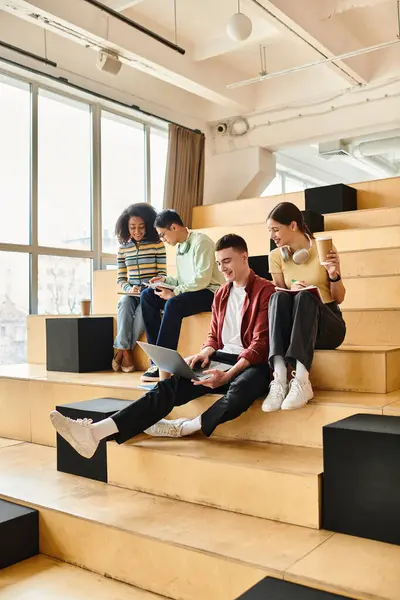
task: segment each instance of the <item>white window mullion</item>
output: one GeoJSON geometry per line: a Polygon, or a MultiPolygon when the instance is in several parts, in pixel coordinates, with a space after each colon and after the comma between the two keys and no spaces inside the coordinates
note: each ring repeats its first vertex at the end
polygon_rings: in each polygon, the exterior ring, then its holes
{"type": "Polygon", "coordinates": [[[31,188],[30,211],[30,240],[31,248],[30,277],[29,310],[30,314],[38,314],[38,84],[32,84],[31,93],[31,188]]]}
{"type": "Polygon", "coordinates": [[[101,110],[100,105],[96,104],[92,106],[92,193],[91,216],[92,245],[93,255],[93,270],[98,270],[102,268],[101,264],[102,244],[102,213],[101,190],[101,110]]]}
{"type": "Polygon", "coordinates": [[[145,152],[145,192],[146,202],[151,203],[151,162],[150,133],[150,126],[146,124],[145,129],[145,138],[144,142],[145,146],[144,150],[145,152]]]}

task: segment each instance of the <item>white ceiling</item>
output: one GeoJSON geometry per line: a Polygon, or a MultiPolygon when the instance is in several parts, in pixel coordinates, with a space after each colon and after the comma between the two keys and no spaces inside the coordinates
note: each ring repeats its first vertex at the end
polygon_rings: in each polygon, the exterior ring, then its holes
{"type": "MultiPolygon", "coordinates": [[[[186,49],[186,54],[182,56],[82,0],[0,0],[0,6],[16,23],[19,19],[28,23],[36,30],[48,29],[54,37],[66,39],[91,53],[105,47],[117,51],[125,65],[122,70],[133,69],[163,85],[160,96],[174,88],[185,92],[188,101],[185,111],[190,112],[190,98],[195,97],[205,104],[204,121],[214,122],[241,114],[247,117],[251,126],[258,129],[255,139],[248,136],[240,140],[241,147],[247,144],[275,148],[298,139],[312,139],[329,136],[338,138],[353,128],[377,131],[396,120],[395,85],[400,86],[400,44],[383,50],[291,73],[235,89],[228,88],[230,84],[258,76],[261,69],[260,46],[265,46],[267,71],[273,74],[384,42],[395,41],[398,33],[397,0],[241,0],[241,9],[253,22],[253,34],[244,42],[233,42],[226,34],[226,22],[237,9],[237,0],[176,0],[176,33],[175,28],[174,0],[102,0],[105,4],[186,49]],[[311,110],[317,114],[313,122],[300,119],[311,110]],[[382,103],[382,99],[394,96],[389,109],[382,103]],[[321,117],[331,112],[329,129],[321,117]],[[377,102],[372,110],[366,103],[377,102]],[[356,107],[347,113],[342,109],[356,107]]],[[[30,34],[17,42],[29,51],[43,53],[43,43],[30,34]]],[[[18,27],[14,26],[1,31],[2,37],[11,44],[16,40],[18,27]]],[[[105,75],[109,87],[117,87],[121,79],[105,75]]],[[[224,152],[240,143],[236,140],[225,140],[224,152]]],[[[68,65],[69,54],[63,53],[63,64],[68,65]]],[[[140,89],[140,96],[146,98],[146,89],[140,89]]],[[[79,60],[73,66],[79,73],[79,60]]]]}

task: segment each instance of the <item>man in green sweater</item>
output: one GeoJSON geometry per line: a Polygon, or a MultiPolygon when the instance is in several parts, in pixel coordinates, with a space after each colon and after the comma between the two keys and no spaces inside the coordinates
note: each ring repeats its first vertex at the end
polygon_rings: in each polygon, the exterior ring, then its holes
{"type": "MultiPolygon", "coordinates": [[[[151,283],[163,282],[169,284],[174,289],[159,288],[155,289],[149,288],[143,291],[141,295],[141,305],[148,343],[172,349],[177,349],[182,321],[184,317],[211,310],[215,292],[223,282],[221,274],[218,270],[214,255],[215,244],[208,236],[202,233],[188,230],[178,213],[173,210],[165,209],[156,217],[155,226],[161,240],[172,246],[176,246],[176,261],[177,277],[161,277],[152,279],[151,283]],[[160,310],[165,311],[161,320],[160,310]]],[[[143,381],[159,381],[159,375],[157,366],[153,365],[142,376],[143,381]]]]}

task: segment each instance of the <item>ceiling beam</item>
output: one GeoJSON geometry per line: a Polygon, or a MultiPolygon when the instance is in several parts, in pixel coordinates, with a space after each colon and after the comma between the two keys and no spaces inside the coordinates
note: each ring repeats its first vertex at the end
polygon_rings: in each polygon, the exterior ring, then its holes
{"type": "MultiPolygon", "coordinates": [[[[303,39],[305,43],[315,50],[316,58],[321,57],[329,58],[342,53],[360,49],[362,46],[360,42],[343,24],[331,19],[323,18],[320,0],[304,0],[300,2],[293,2],[293,0],[252,0],[253,3],[259,5],[260,10],[267,10],[275,18],[277,23],[281,22],[281,30],[292,30],[292,35],[303,39]]],[[[338,61],[330,66],[349,83],[356,84],[366,84],[370,79],[370,69],[367,56],[360,56],[347,61],[338,61]]]]}
{"type": "Polygon", "coordinates": [[[133,7],[143,2],[145,0],[99,0],[101,1],[106,5],[114,10],[119,11],[123,11],[133,7]]]}
{"type": "Polygon", "coordinates": [[[254,96],[250,90],[227,90],[227,83],[244,75],[233,67],[221,68],[220,64],[212,65],[194,62],[189,56],[180,56],[166,48],[161,49],[159,43],[140,32],[134,30],[126,24],[110,17],[93,5],[79,0],[30,0],[0,0],[0,7],[11,14],[24,19],[94,50],[101,48],[108,48],[118,53],[122,61],[132,67],[170,84],[190,92],[222,107],[231,115],[251,111],[254,104],[254,96]]]}

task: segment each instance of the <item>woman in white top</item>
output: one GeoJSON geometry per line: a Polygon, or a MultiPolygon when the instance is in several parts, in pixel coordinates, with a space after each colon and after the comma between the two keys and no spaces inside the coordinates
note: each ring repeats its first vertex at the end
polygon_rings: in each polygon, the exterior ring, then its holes
{"type": "Polygon", "coordinates": [[[282,202],[273,209],[267,219],[270,236],[278,247],[270,253],[269,259],[271,276],[276,287],[297,290],[297,294],[281,291],[275,292],[269,302],[269,328],[270,344],[269,361],[274,374],[269,393],[262,405],[263,412],[272,412],[280,409],[289,410],[303,407],[313,396],[309,375],[315,349],[334,349],[343,343],[346,331],[345,323],[338,305],[344,301],[345,290],[340,273],[340,262],[338,252],[334,248],[328,253],[325,264],[320,263],[315,241],[303,220],[302,212],[292,203],[282,202]],[[318,287],[322,300],[304,288],[311,285],[318,287]],[[294,368],[293,379],[288,384],[287,373],[287,364],[294,368]]]}

